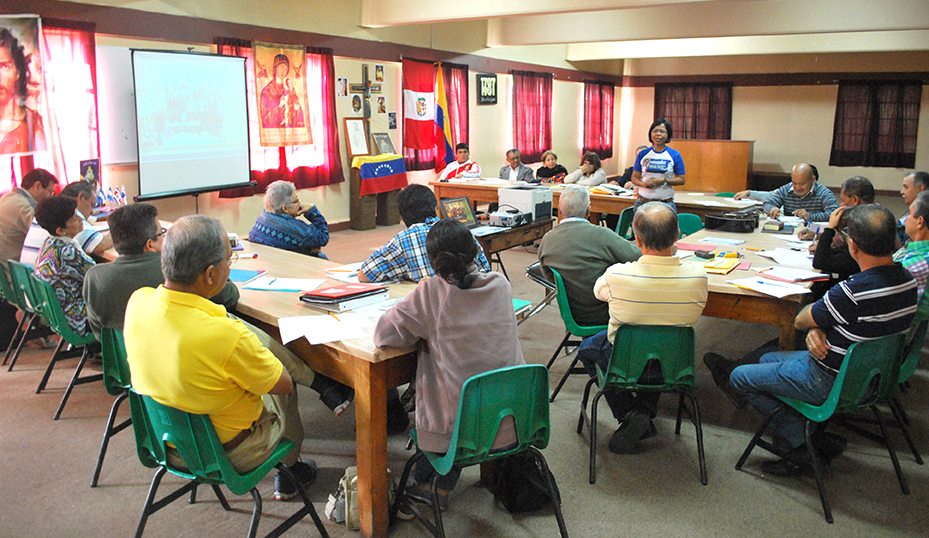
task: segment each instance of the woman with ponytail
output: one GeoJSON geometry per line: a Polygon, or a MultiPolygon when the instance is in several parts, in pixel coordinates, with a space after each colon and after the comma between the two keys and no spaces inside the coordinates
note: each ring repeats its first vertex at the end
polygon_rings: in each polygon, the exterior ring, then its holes
{"type": "MultiPolygon", "coordinates": [[[[415,420],[419,447],[426,452],[446,453],[449,447],[462,387],[468,378],[488,371],[525,363],[519,343],[510,284],[502,274],[495,272],[481,273],[476,266],[477,246],[469,230],[456,220],[442,220],[433,225],[426,238],[427,255],[436,275],[421,281],[415,290],[385,313],[377,322],[373,342],[379,347],[409,347],[421,343],[417,366],[415,420]]],[[[412,471],[407,490],[408,497],[416,501],[428,502],[432,495],[431,484],[434,469],[424,458],[412,471]]],[[[437,489],[440,506],[446,506],[448,493],[458,481],[459,471],[454,470],[439,479],[437,489]]],[[[499,431],[494,446],[503,447],[516,441],[512,424],[505,421],[499,431]]]]}

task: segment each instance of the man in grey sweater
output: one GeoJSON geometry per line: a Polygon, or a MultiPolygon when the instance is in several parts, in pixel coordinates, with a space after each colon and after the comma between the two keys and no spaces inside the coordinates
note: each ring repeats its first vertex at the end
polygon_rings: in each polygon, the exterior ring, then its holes
{"type": "Polygon", "coordinates": [[[636,261],[642,254],[636,245],[626,240],[608,228],[593,225],[588,221],[590,201],[588,188],[577,185],[567,185],[560,197],[559,206],[560,223],[544,236],[539,247],[539,256],[545,277],[554,283],[553,269],[557,270],[564,280],[569,303],[575,321],[582,325],[606,325],[610,318],[608,304],[595,298],[593,291],[595,280],[614,264],[636,261]]]}

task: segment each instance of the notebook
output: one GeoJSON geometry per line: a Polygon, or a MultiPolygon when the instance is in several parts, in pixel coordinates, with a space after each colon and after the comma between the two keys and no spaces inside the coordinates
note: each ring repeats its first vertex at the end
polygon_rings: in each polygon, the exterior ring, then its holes
{"type": "Polygon", "coordinates": [[[468,197],[442,199],[439,203],[440,210],[443,218],[455,220],[459,221],[467,227],[475,237],[480,237],[504,231],[509,228],[501,227],[479,225],[473,211],[471,202],[468,197]]]}

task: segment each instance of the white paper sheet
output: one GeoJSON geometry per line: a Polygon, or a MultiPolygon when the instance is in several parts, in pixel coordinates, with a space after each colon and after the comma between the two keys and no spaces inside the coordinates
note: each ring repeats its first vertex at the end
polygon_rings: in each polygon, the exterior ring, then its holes
{"type": "Polygon", "coordinates": [[[280,291],[293,292],[310,291],[314,290],[323,283],[326,279],[312,279],[280,278],[263,276],[253,280],[242,289],[269,291],[280,291]]]}
{"type": "Polygon", "coordinates": [[[812,255],[805,251],[798,251],[781,248],[776,249],[760,252],[759,255],[771,258],[779,265],[783,265],[804,268],[812,268],[812,255]]]}
{"type": "Polygon", "coordinates": [[[279,318],[278,325],[282,340],[285,344],[304,336],[313,345],[336,341],[346,340],[365,337],[367,333],[364,329],[372,326],[373,324],[369,317],[358,313],[343,313],[335,315],[322,315],[279,318]]]}
{"type": "Polygon", "coordinates": [[[746,242],[745,240],[725,238],[712,236],[709,236],[698,240],[699,242],[716,244],[727,245],[738,245],[746,242]]]}
{"type": "Polygon", "coordinates": [[[750,289],[761,293],[779,298],[782,298],[790,295],[810,293],[809,289],[803,286],[798,285],[767,280],[757,277],[751,277],[742,279],[728,280],[727,282],[738,287],[750,289]]]}

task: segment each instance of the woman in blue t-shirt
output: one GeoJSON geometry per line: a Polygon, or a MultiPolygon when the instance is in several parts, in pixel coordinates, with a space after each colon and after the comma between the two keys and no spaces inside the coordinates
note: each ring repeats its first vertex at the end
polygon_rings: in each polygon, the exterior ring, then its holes
{"type": "Polygon", "coordinates": [[[647,202],[658,201],[668,203],[676,213],[676,207],[673,201],[674,197],[674,186],[685,185],[685,172],[683,160],[678,152],[666,145],[672,138],[673,133],[671,125],[666,119],[661,118],[654,121],[649,128],[649,139],[652,143],[652,147],[643,150],[637,155],[634,163],[631,181],[638,189],[634,209],[647,202]]]}

